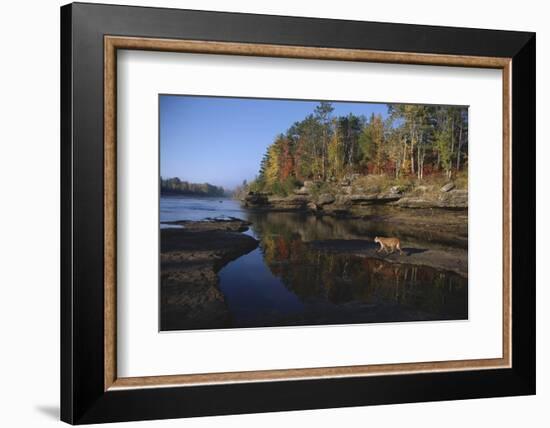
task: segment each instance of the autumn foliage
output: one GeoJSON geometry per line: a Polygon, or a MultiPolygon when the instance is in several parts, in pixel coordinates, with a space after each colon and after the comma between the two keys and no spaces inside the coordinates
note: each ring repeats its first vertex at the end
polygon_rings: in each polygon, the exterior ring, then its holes
{"type": "Polygon", "coordinates": [[[325,181],[339,180],[349,174],[383,174],[393,178],[411,176],[421,180],[427,175],[438,173],[450,178],[457,172],[467,168],[468,136],[468,111],[466,107],[401,104],[387,104],[388,113],[386,118],[373,114],[368,118],[350,113],[344,116],[333,116],[334,106],[328,102],[321,102],[310,115],[292,125],[283,133],[279,134],[268,148],[261,162],[258,176],[249,186],[249,190],[287,194],[304,180],[325,181]]]}

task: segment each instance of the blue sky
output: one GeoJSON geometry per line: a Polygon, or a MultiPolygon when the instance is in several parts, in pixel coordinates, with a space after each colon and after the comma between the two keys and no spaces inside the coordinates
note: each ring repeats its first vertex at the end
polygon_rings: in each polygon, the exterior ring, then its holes
{"type": "MultiPolygon", "coordinates": [[[[318,101],[308,101],[211,97],[168,95],[161,95],[159,99],[160,105],[160,169],[162,178],[178,177],[189,182],[202,183],[206,182],[231,189],[245,180],[251,181],[256,176],[262,156],[278,134],[283,133],[295,122],[304,119],[318,105],[318,101]]],[[[373,113],[387,117],[387,104],[333,102],[334,111],[333,115],[341,116],[351,113],[368,117],[373,113]]]]}

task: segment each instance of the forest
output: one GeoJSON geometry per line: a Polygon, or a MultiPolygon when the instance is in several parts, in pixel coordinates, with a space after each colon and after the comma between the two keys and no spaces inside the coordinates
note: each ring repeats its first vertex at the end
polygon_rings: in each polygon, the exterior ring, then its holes
{"type": "Polygon", "coordinates": [[[165,195],[172,194],[192,196],[215,197],[221,197],[225,195],[225,191],[223,187],[212,185],[208,183],[190,183],[186,181],[183,181],[178,178],[173,178],[165,179],[161,178],[161,194],[165,195]]]}
{"type": "Polygon", "coordinates": [[[337,181],[351,174],[374,174],[386,176],[391,180],[407,176],[421,181],[427,176],[437,174],[450,179],[461,171],[467,171],[468,153],[468,107],[431,105],[389,104],[387,118],[373,114],[368,118],[351,114],[344,116],[333,116],[334,106],[329,102],[320,102],[311,114],[291,126],[283,133],[279,134],[268,148],[261,162],[258,175],[253,182],[246,184],[246,191],[286,194],[306,180],[312,180],[320,182],[337,181]]]}

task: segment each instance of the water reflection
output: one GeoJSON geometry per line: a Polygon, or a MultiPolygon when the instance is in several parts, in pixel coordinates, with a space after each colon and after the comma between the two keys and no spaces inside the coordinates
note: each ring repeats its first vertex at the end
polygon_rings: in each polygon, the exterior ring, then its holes
{"type": "MultiPolygon", "coordinates": [[[[225,327],[246,327],[304,325],[463,319],[467,319],[467,279],[456,274],[427,267],[399,263],[347,254],[331,253],[317,249],[311,245],[311,241],[337,239],[344,240],[361,239],[361,245],[372,245],[364,238],[379,233],[384,225],[361,221],[319,217],[293,213],[272,213],[248,213],[248,219],[253,222],[252,232],[260,241],[260,248],[230,263],[219,272],[220,285],[230,316],[225,327]]],[[[415,238],[426,246],[425,236],[415,238]]],[[[394,236],[399,236],[399,230],[392,230],[394,236]]]]}

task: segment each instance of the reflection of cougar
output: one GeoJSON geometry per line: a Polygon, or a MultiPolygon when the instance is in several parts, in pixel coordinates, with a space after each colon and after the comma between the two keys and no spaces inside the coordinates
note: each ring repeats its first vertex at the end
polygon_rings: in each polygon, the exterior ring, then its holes
{"type": "Polygon", "coordinates": [[[391,249],[391,253],[392,253],[396,250],[395,249],[399,250],[399,251],[402,256],[403,252],[400,246],[400,240],[397,238],[391,238],[375,237],[374,242],[380,244],[380,248],[376,251],[379,252],[385,250],[386,253],[389,253],[388,249],[391,249]]]}

